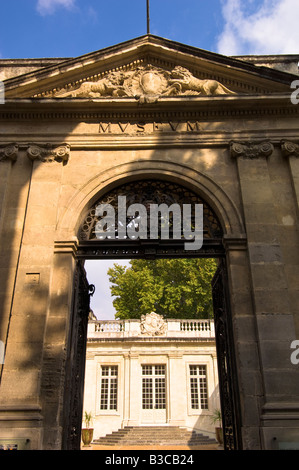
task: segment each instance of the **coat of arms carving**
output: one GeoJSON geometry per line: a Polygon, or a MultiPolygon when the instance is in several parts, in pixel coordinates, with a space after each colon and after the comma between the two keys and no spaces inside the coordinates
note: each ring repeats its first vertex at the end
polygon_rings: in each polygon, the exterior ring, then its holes
{"type": "Polygon", "coordinates": [[[167,329],[167,324],[163,317],[153,312],[150,313],[145,315],[141,316],[140,330],[142,334],[150,336],[157,336],[165,334],[167,329]]]}
{"type": "Polygon", "coordinates": [[[196,77],[186,68],[179,66],[174,67],[172,70],[167,70],[160,67],[149,65],[139,65],[135,70],[125,70],[111,71],[102,77],[92,81],[84,81],[77,85],[67,86],[55,93],[55,98],[90,98],[115,97],[133,97],[141,103],[152,103],[157,101],[160,97],[167,96],[196,95],[210,96],[215,95],[233,94],[233,92],[216,80],[204,79],[200,79],[196,77]]]}

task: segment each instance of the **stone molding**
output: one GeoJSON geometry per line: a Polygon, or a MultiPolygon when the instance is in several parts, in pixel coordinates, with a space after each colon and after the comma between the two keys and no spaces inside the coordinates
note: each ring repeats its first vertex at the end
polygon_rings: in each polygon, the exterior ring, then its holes
{"type": "Polygon", "coordinates": [[[299,157],[299,144],[289,141],[282,141],[281,144],[281,148],[283,156],[288,157],[292,156],[299,157]]]}
{"type": "Polygon", "coordinates": [[[273,153],[274,147],[271,142],[266,141],[259,143],[246,142],[242,143],[236,142],[230,142],[230,150],[232,158],[245,157],[243,158],[253,159],[261,157],[268,157],[273,153]]]}
{"type": "Polygon", "coordinates": [[[8,160],[15,162],[18,157],[19,150],[26,150],[28,158],[33,161],[38,160],[38,161],[50,163],[55,161],[64,163],[65,165],[68,161],[70,156],[70,145],[66,144],[57,145],[47,144],[43,144],[39,145],[35,144],[25,144],[27,145],[19,144],[10,144],[5,146],[0,147],[0,162],[8,160]]]}

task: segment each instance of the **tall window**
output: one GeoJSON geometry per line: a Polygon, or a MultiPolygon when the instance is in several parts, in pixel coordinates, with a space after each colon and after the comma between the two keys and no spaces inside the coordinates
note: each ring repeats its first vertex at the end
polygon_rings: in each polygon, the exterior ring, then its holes
{"type": "Polygon", "coordinates": [[[191,404],[191,408],[195,410],[208,409],[208,398],[207,375],[207,370],[205,365],[190,365],[189,368],[190,384],[191,404]]]}
{"type": "Polygon", "coordinates": [[[142,365],[142,409],[166,409],[166,394],[165,369],[165,365],[142,365]]]}
{"type": "Polygon", "coordinates": [[[100,402],[100,410],[117,410],[117,399],[118,377],[118,366],[101,366],[101,379],[100,402]]]}

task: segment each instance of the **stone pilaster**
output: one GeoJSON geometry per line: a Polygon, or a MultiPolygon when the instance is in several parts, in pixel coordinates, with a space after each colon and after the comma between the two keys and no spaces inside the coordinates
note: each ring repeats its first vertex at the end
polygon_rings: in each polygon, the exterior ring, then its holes
{"type": "Polygon", "coordinates": [[[167,404],[167,419],[170,425],[177,426],[181,426],[184,424],[184,420],[181,418],[184,416],[184,412],[188,409],[188,398],[185,390],[186,384],[186,371],[184,362],[182,360],[182,352],[173,352],[168,355],[167,380],[168,381],[167,398],[166,402],[167,404]],[[182,377],[181,381],[172,382],[172,378],[182,377]]]}
{"type": "MultiPolygon", "coordinates": [[[[5,251],[0,257],[16,267],[12,280],[4,262],[2,262],[0,271],[5,275],[5,292],[7,297],[10,291],[6,284],[12,285],[12,292],[6,314],[9,322],[9,335],[6,347],[6,353],[1,386],[1,402],[9,406],[20,406],[24,403],[35,406],[40,403],[41,375],[44,397],[48,392],[48,406],[44,416],[53,417],[50,402],[55,402],[55,409],[59,408],[56,401],[61,399],[55,392],[55,387],[61,379],[64,357],[65,338],[64,325],[62,329],[63,339],[56,335],[52,336],[53,331],[58,332],[60,322],[66,325],[70,302],[59,304],[63,311],[61,315],[58,307],[49,302],[51,275],[53,271],[53,255],[54,237],[59,207],[60,186],[63,169],[61,164],[46,164],[50,162],[66,162],[69,155],[69,147],[46,146],[37,152],[35,146],[23,145],[12,145],[0,149],[0,172],[6,180],[9,189],[10,199],[3,193],[0,204],[3,208],[2,239],[5,238],[5,251]],[[54,368],[58,377],[54,377],[54,368]],[[22,382],[22,387],[15,386],[22,382]],[[10,229],[13,236],[9,236],[10,229]]],[[[72,283],[71,271],[68,267],[67,295],[69,295],[69,287],[72,283]]],[[[59,289],[63,287],[54,285],[59,289]]]]}
{"type": "Polygon", "coordinates": [[[299,210],[299,144],[293,142],[287,141],[281,141],[281,148],[283,156],[288,159],[289,163],[290,172],[297,204],[298,212],[299,210]]]}
{"type": "MultiPolygon", "coordinates": [[[[283,157],[287,159],[291,184],[294,197],[293,198],[296,209],[295,210],[296,215],[294,216],[290,214],[285,214],[285,224],[293,231],[293,236],[290,234],[285,238],[289,245],[288,250],[290,252],[289,261],[289,269],[288,273],[290,294],[292,298],[293,311],[295,314],[299,311],[299,287],[298,283],[299,271],[299,252],[297,243],[299,234],[299,156],[299,144],[291,141],[281,141],[281,150],[283,157]]],[[[295,319],[296,337],[299,338],[299,320],[296,314],[295,319]]]]}
{"type": "Polygon", "coordinates": [[[253,293],[253,304],[256,321],[259,354],[263,379],[264,395],[265,402],[285,401],[287,397],[296,399],[298,388],[294,379],[290,358],[290,344],[295,335],[293,317],[291,309],[283,256],[280,244],[280,235],[275,208],[275,196],[272,191],[267,159],[272,154],[274,147],[269,141],[260,143],[231,143],[230,147],[232,157],[236,158],[237,162],[241,193],[248,244],[248,253],[251,271],[251,285],[253,293]]]}

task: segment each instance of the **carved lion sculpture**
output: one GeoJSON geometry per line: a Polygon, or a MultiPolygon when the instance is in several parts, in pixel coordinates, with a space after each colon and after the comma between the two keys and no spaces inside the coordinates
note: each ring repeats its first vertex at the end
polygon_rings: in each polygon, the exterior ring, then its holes
{"type": "Polygon", "coordinates": [[[199,79],[195,77],[186,69],[180,66],[177,66],[172,70],[170,79],[168,84],[176,85],[180,85],[182,93],[190,91],[194,91],[204,95],[212,95],[235,94],[233,92],[217,81],[208,79],[204,80],[199,79]]]}
{"type": "Polygon", "coordinates": [[[68,91],[64,89],[55,95],[58,97],[67,97],[90,98],[97,98],[105,96],[113,96],[117,97],[126,95],[126,94],[123,88],[123,82],[124,78],[120,73],[115,74],[111,73],[109,78],[103,78],[95,82],[89,81],[83,82],[78,88],[74,89],[68,91]]]}

